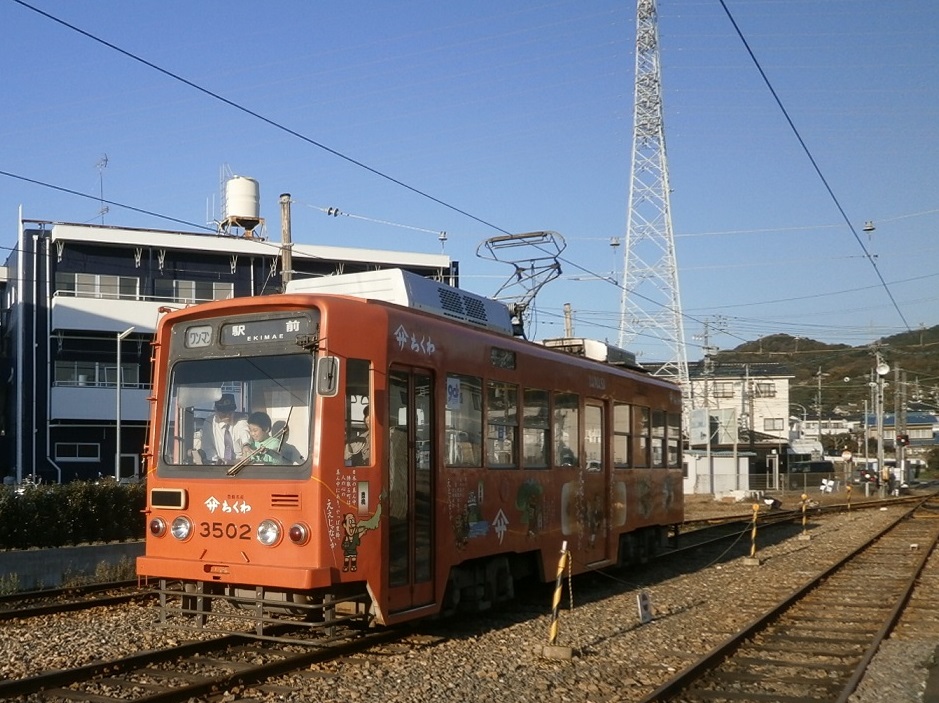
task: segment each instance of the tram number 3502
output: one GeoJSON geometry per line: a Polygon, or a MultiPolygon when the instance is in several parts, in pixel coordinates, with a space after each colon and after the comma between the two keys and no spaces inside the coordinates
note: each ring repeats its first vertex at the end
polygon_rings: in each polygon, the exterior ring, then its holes
{"type": "Polygon", "coordinates": [[[222,538],[250,540],[251,530],[251,526],[247,524],[237,525],[233,523],[209,522],[201,522],[199,536],[206,538],[210,537],[217,538],[222,538]]]}

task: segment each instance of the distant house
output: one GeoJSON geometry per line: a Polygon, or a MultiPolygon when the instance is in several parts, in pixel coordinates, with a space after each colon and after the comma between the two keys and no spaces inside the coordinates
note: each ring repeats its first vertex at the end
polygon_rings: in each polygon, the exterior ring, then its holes
{"type": "MultiPolygon", "coordinates": [[[[796,421],[800,424],[802,438],[813,438],[822,441],[826,439],[851,432],[852,428],[851,424],[847,418],[835,416],[824,416],[819,420],[817,417],[813,418],[809,417],[801,421],[794,417],[792,421],[796,421]]],[[[830,442],[825,442],[826,446],[830,446],[830,442]]]]}
{"type": "Polygon", "coordinates": [[[689,366],[691,407],[695,409],[707,408],[718,428],[711,441],[722,446],[736,442],[773,444],[786,443],[789,439],[789,383],[793,376],[784,365],[771,363],[756,363],[752,364],[709,362],[702,361],[689,366]]]}
{"type": "MultiPolygon", "coordinates": [[[[895,448],[897,444],[897,435],[902,433],[907,435],[909,440],[908,446],[914,448],[931,446],[939,443],[939,418],[932,413],[918,412],[906,413],[898,424],[896,414],[884,414],[883,421],[884,446],[895,448]]],[[[867,418],[868,436],[872,439],[877,439],[877,417],[870,414],[867,418]]]]}
{"type": "MultiPolygon", "coordinates": [[[[180,232],[23,220],[20,225],[16,243],[0,274],[3,304],[0,331],[0,372],[6,380],[0,404],[0,473],[18,481],[34,474],[50,482],[114,476],[118,462],[120,477],[139,476],[151,395],[151,339],[162,313],[204,301],[278,293],[282,290],[283,247],[278,243],[245,236],[180,232]],[[118,404],[118,358],[122,379],[118,404]]],[[[446,255],[295,244],[291,246],[293,278],[398,267],[458,286],[458,265],[446,255]]]]}

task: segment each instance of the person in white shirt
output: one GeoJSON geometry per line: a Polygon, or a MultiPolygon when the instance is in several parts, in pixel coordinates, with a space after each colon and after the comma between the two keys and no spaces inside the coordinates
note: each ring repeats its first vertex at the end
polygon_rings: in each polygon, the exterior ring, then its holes
{"type": "Polygon", "coordinates": [[[234,395],[226,392],[214,405],[214,413],[203,425],[201,451],[204,462],[212,464],[235,464],[242,456],[244,446],[250,446],[251,440],[246,417],[243,413],[238,413],[234,395]]]}

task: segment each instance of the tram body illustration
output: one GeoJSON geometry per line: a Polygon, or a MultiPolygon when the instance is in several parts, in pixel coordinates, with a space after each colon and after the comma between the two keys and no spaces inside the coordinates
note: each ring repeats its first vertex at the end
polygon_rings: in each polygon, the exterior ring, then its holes
{"type": "Polygon", "coordinates": [[[278,620],[331,621],[344,612],[384,626],[464,608],[482,608],[513,597],[516,583],[523,578],[554,581],[562,543],[567,544],[574,573],[643,560],[665,543],[669,527],[682,521],[681,396],[677,386],[630,363],[603,363],[574,353],[597,343],[568,339],[537,343],[514,337],[506,306],[399,270],[321,278],[316,286],[277,295],[213,302],[169,313],[160,321],[155,340],[154,396],[147,449],[148,487],[146,552],[136,563],[139,576],[160,581],[162,614],[206,626],[219,613],[243,612],[259,635],[278,620]],[[348,294],[352,286],[364,287],[364,298],[348,294]]]}

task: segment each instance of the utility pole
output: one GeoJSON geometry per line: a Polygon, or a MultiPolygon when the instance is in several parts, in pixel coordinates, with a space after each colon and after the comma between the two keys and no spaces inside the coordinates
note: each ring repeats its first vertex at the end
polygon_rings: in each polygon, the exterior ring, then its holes
{"type": "Polygon", "coordinates": [[[906,446],[899,439],[907,436],[906,417],[906,407],[907,403],[906,392],[906,372],[895,366],[894,384],[894,415],[896,466],[896,479],[901,482],[910,480],[912,476],[907,476],[906,465],[906,446]]]}
{"type": "Polygon", "coordinates": [[[714,494],[714,472],[713,457],[711,451],[712,431],[710,411],[710,381],[713,371],[713,364],[712,355],[717,349],[710,345],[710,335],[709,322],[705,321],[703,336],[703,344],[702,349],[704,356],[703,378],[704,382],[704,405],[706,420],[707,439],[706,444],[706,463],[708,467],[709,485],[709,493],[714,494]]]}
{"type": "Polygon", "coordinates": [[[889,478],[889,473],[885,464],[884,439],[883,435],[884,415],[884,377],[890,372],[890,367],[877,352],[875,370],[876,378],[876,401],[875,405],[877,429],[877,449],[878,469],[881,481],[880,496],[884,497],[886,493],[886,488],[889,478]]]}
{"type": "Polygon", "coordinates": [[[820,459],[824,457],[824,443],[822,437],[822,403],[821,399],[822,387],[822,367],[818,366],[817,377],[817,393],[816,398],[818,422],[818,436],[819,444],[822,449],[822,457],[819,457],[820,459]]]}
{"type": "Polygon", "coordinates": [[[281,269],[282,287],[285,291],[287,285],[292,279],[293,268],[292,263],[292,236],[291,213],[290,205],[291,201],[291,197],[289,193],[280,194],[279,202],[281,206],[282,241],[281,260],[281,269]]]}

